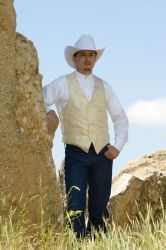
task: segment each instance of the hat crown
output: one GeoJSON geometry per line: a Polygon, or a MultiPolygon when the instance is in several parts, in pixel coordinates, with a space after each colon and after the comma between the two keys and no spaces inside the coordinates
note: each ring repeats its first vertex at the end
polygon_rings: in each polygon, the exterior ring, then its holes
{"type": "Polygon", "coordinates": [[[96,46],[94,41],[92,37],[89,35],[81,35],[81,36],[75,44],[74,47],[81,50],[96,50],[96,46]]]}

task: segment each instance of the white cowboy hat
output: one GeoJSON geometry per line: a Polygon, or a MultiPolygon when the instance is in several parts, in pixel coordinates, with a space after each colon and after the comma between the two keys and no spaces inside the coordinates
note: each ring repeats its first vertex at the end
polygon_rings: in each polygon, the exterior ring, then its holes
{"type": "Polygon", "coordinates": [[[100,58],[103,53],[105,48],[100,49],[96,49],[96,47],[95,43],[93,39],[90,35],[81,35],[81,36],[78,40],[74,45],[75,46],[68,46],[66,47],[64,52],[67,63],[73,68],[75,68],[75,65],[73,59],[73,55],[77,52],[81,50],[92,50],[97,52],[96,61],[100,58]]]}

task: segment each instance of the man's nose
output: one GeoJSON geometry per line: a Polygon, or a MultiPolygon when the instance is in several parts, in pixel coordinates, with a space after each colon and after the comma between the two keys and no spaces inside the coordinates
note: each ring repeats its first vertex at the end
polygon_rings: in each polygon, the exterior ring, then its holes
{"type": "Polygon", "coordinates": [[[90,55],[86,55],[85,57],[85,61],[89,61],[90,59],[90,55]]]}

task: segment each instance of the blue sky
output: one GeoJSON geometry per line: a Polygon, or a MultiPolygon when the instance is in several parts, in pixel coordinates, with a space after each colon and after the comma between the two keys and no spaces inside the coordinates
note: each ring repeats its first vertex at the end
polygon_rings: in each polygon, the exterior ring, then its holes
{"type": "MultiPolygon", "coordinates": [[[[118,158],[114,163],[114,176],[118,173],[120,169],[130,161],[138,158],[145,154],[154,152],[161,149],[166,149],[166,34],[165,30],[166,24],[166,0],[113,0],[90,0],[78,1],[74,0],[68,1],[63,0],[59,1],[51,0],[30,0],[26,1],[20,0],[15,0],[14,3],[17,16],[17,31],[23,34],[34,43],[38,53],[40,64],[39,66],[40,72],[43,76],[43,86],[47,84],[54,79],[60,76],[73,71],[67,64],[64,57],[64,48],[69,45],[73,45],[81,34],[91,34],[94,38],[98,48],[105,47],[106,49],[103,56],[97,63],[94,69],[94,73],[111,84],[128,115],[130,123],[129,140],[118,158]]],[[[53,157],[58,169],[64,156],[64,147],[61,141],[61,133],[59,128],[55,136],[53,151],[53,157]]],[[[111,139],[113,142],[114,137],[111,125],[110,128],[111,139]]]]}

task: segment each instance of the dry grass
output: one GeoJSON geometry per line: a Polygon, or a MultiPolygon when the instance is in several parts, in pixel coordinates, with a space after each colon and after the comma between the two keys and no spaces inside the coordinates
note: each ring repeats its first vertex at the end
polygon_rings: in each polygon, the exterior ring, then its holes
{"type": "Polygon", "coordinates": [[[12,219],[13,213],[15,212],[11,210],[10,216],[6,218],[0,217],[0,249],[7,250],[38,249],[55,250],[75,250],[79,249],[86,250],[111,250],[131,250],[151,250],[166,249],[166,214],[163,208],[163,215],[158,221],[154,221],[151,215],[151,209],[149,208],[145,219],[141,214],[139,220],[131,221],[131,225],[124,228],[122,228],[114,224],[108,226],[108,234],[106,235],[102,232],[98,233],[94,232],[91,238],[86,238],[81,240],[77,240],[73,231],[67,228],[61,229],[57,233],[53,225],[44,225],[43,220],[39,226],[34,225],[28,226],[23,217],[18,221],[17,225],[13,226],[12,219]]]}

